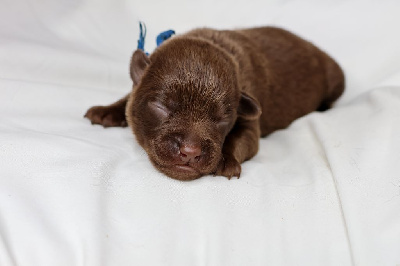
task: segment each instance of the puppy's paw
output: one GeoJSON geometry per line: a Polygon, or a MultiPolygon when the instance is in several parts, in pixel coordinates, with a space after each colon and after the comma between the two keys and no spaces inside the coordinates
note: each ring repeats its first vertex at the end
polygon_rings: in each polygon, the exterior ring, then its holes
{"type": "Polygon", "coordinates": [[[234,176],[235,176],[240,179],[241,170],[241,166],[239,162],[234,158],[231,156],[224,156],[224,158],[222,158],[214,175],[218,175],[227,177],[229,180],[234,176]]]}
{"type": "Polygon", "coordinates": [[[98,124],[103,126],[104,127],[126,127],[127,123],[125,115],[125,111],[124,109],[117,106],[94,106],[89,109],[84,116],[90,120],[92,124],[98,124]]]}

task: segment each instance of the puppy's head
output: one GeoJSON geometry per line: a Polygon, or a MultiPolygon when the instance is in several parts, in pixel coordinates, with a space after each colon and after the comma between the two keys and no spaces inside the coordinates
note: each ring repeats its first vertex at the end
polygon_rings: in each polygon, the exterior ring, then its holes
{"type": "Polygon", "coordinates": [[[192,180],[215,171],[222,157],[222,148],[227,135],[233,127],[238,117],[245,119],[256,119],[259,114],[258,102],[246,94],[240,92],[236,64],[228,54],[208,42],[195,39],[182,38],[176,37],[157,49],[149,58],[140,50],[135,51],[132,57],[131,66],[131,76],[134,83],[134,90],[128,103],[126,116],[129,124],[134,132],[139,143],[146,151],[155,167],[170,177],[181,180],[192,180]]]}

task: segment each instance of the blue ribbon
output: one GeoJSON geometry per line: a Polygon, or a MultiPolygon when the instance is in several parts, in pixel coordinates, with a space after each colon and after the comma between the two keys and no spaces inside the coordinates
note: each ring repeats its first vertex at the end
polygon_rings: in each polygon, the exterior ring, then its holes
{"type": "Polygon", "coordinates": [[[175,31],[173,30],[169,30],[165,31],[159,34],[156,39],[157,47],[161,45],[164,41],[168,39],[173,35],[175,34],[175,31]]]}
{"type": "Polygon", "coordinates": [[[144,52],[144,47],[145,39],[147,31],[145,24],[141,22],[139,22],[140,33],[139,36],[138,44],[137,49],[143,50],[144,52]]]}
{"type": "MultiPolygon", "coordinates": [[[[147,30],[145,25],[143,22],[139,22],[139,25],[140,31],[137,49],[143,50],[144,52],[144,47],[147,30]]],[[[173,35],[175,34],[175,31],[171,30],[167,30],[167,31],[162,32],[158,35],[156,39],[157,47],[161,45],[164,41],[168,39],[173,35]]],[[[149,54],[147,53],[146,53],[147,55],[149,54]]]]}

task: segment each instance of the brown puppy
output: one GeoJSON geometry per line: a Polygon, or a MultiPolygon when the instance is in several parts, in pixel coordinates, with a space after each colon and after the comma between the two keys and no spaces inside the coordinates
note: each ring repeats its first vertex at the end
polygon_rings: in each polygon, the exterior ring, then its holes
{"type": "Polygon", "coordinates": [[[167,41],[148,57],[140,50],[135,51],[131,59],[130,73],[134,84],[132,93],[110,106],[94,106],[84,115],[94,123],[105,126],[130,126],[136,136],[138,142],[146,151],[155,167],[170,177],[181,180],[192,180],[208,174],[222,175],[227,177],[240,176],[241,170],[241,163],[253,157],[258,151],[259,138],[267,135],[276,130],[285,128],[294,120],[315,110],[326,110],[344,91],[344,76],[342,70],[333,59],[310,43],[282,29],[269,27],[230,31],[220,31],[209,29],[198,29],[173,38],[167,41]]]}

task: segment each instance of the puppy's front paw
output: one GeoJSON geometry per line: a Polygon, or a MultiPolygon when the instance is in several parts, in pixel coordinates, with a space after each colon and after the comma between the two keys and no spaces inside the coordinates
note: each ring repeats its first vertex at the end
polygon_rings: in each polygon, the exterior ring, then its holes
{"type": "Polygon", "coordinates": [[[219,175],[227,177],[229,180],[234,176],[235,176],[240,179],[241,170],[241,166],[239,162],[234,158],[231,156],[224,156],[221,160],[215,173],[215,175],[219,175]]]}
{"type": "Polygon", "coordinates": [[[92,123],[93,124],[98,124],[103,126],[104,127],[126,127],[127,123],[125,115],[125,110],[119,107],[115,106],[94,106],[89,109],[84,116],[85,117],[89,119],[92,123]]]}

